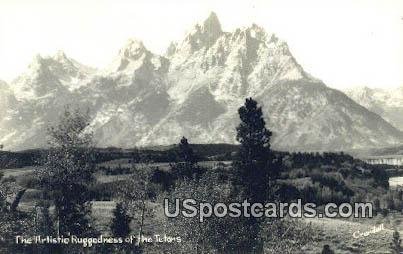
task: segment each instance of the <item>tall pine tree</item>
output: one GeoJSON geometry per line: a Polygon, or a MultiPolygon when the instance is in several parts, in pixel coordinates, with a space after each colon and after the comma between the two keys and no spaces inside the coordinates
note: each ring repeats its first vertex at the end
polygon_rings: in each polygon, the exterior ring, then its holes
{"type": "Polygon", "coordinates": [[[264,202],[268,200],[271,195],[270,183],[275,180],[278,173],[278,168],[273,165],[274,157],[270,147],[270,139],[273,133],[265,127],[266,124],[263,116],[261,107],[259,107],[256,101],[249,97],[238,111],[241,122],[237,128],[237,134],[236,139],[240,144],[239,155],[238,159],[234,162],[235,171],[233,184],[236,191],[240,193],[244,199],[247,199],[252,202],[264,202]]]}
{"type": "MultiPolygon", "coordinates": [[[[236,139],[240,144],[238,157],[233,163],[234,169],[232,187],[232,198],[242,202],[247,199],[250,203],[264,203],[273,196],[271,194],[273,191],[270,183],[275,181],[278,171],[277,167],[273,167],[274,156],[270,148],[270,139],[272,135],[271,131],[266,128],[261,108],[254,99],[248,98],[245,102],[244,106],[240,107],[238,111],[241,122],[236,129],[237,133],[236,139]]],[[[234,250],[240,250],[251,253],[263,253],[263,240],[261,234],[261,230],[263,219],[253,217],[247,218],[240,217],[237,222],[238,227],[243,228],[243,232],[248,232],[247,238],[231,247],[230,248],[234,250]]],[[[235,229],[232,234],[237,234],[235,229]]],[[[234,235],[234,239],[240,236],[234,235]]]]}

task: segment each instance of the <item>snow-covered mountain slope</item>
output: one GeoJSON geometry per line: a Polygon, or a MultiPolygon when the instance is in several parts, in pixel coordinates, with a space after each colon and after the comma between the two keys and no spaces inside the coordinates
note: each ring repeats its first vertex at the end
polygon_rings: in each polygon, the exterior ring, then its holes
{"type": "Polygon", "coordinates": [[[350,89],[346,91],[346,94],[359,104],[380,115],[394,126],[403,131],[403,85],[402,87],[391,89],[373,89],[366,87],[359,87],[350,89]]]}
{"type": "Polygon", "coordinates": [[[80,99],[79,105],[87,105],[94,114],[92,125],[97,143],[101,146],[108,145],[123,146],[127,147],[137,145],[136,141],[140,140],[144,135],[168,113],[170,103],[170,99],[166,89],[166,78],[169,62],[166,58],[153,54],[145,48],[142,42],[134,40],[129,40],[127,44],[121,49],[118,55],[107,69],[94,76],[90,82],[76,91],[76,97],[80,99]]]}
{"type": "Polygon", "coordinates": [[[48,96],[53,93],[65,93],[65,89],[71,91],[77,88],[82,84],[84,80],[93,74],[95,70],[89,67],[80,64],[76,61],[70,58],[66,57],[65,52],[59,51],[56,55],[49,57],[44,57],[37,55],[29,66],[27,71],[12,82],[11,86],[15,93],[17,99],[21,101],[26,100],[35,100],[44,96],[48,96]]]}
{"type": "Polygon", "coordinates": [[[274,132],[273,143],[275,148],[298,150],[336,150],[393,145],[402,142],[403,134],[376,114],[357,104],[341,92],[331,89],[305,72],[292,55],[286,43],[257,25],[237,29],[232,32],[224,32],[216,15],[212,13],[205,21],[198,24],[179,42],[173,42],[164,56],[153,54],[138,40],[129,40],[109,66],[102,70],[94,70],[80,64],[61,53],[47,58],[37,57],[25,73],[10,84],[11,95],[16,97],[13,106],[5,105],[4,115],[0,120],[0,142],[12,149],[20,149],[45,146],[46,126],[56,121],[58,115],[66,104],[91,109],[91,125],[98,146],[113,146],[124,147],[171,144],[177,142],[182,135],[187,136],[193,143],[235,143],[235,128],[239,121],[237,111],[247,97],[256,98],[263,107],[268,126],[274,132]]]}
{"type": "Polygon", "coordinates": [[[299,65],[291,54],[286,43],[280,40],[273,34],[269,34],[256,25],[236,30],[232,33],[222,32],[220,24],[216,16],[212,14],[202,25],[196,25],[174,51],[171,49],[169,58],[171,62],[169,73],[169,92],[172,97],[181,101],[190,92],[204,86],[208,86],[211,92],[218,98],[225,100],[250,96],[276,83],[286,80],[297,80],[310,78],[299,65]],[[211,38],[203,41],[199,38],[211,38]]]}
{"type": "Polygon", "coordinates": [[[259,101],[264,101],[263,111],[268,112],[269,120],[269,125],[272,125],[275,133],[282,135],[277,137],[274,145],[282,148],[294,147],[298,149],[305,149],[320,150],[324,148],[323,144],[327,144],[325,149],[337,150],[341,150],[346,148],[387,146],[389,144],[399,143],[399,138],[401,138],[401,132],[396,129],[384,120],[378,115],[357,104],[340,91],[328,88],[322,83],[312,82],[290,81],[277,86],[270,90],[261,97],[257,97],[259,101]]]}
{"type": "Polygon", "coordinates": [[[4,143],[6,147],[16,149],[39,147],[46,145],[46,128],[50,123],[54,123],[65,106],[73,103],[72,91],[81,85],[81,83],[93,73],[93,69],[84,66],[69,58],[62,52],[58,52],[55,56],[49,57],[36,56],[29,66],[27,71],[14,80],[9,86],[15,96],[15,100],[12,106],[9,106],[7,115],[0,121],[0,142],[4,143]]]}
{"type": "Polygon", "coordinates": [[[144,145],[149,144],[174,143],[181,134],[191,137],[193,142],[235,142],[235,127],[238,123],[237,108],[243,104],[246,97],[254,97],[261,103],[269,126],[274,132],[274,147],[284,149],[307,150],[339,150],[348,148],[389,145],[401,142],[402,134],[380,117],[354,102],[341,92],[327,87],[319,80],[312,77],[304,71],[292,55],[286,43],[256,25],[236,30],[231,33],[223,32],[216,16],[212,14],[204,23],[195,26],[182,42],[172,43],[167,56],[171,61],[170,69],[168,73],[168,92],[175,103],[175,107],[150,133],[141,140],[140,144],[144,145]],[[204,41],[199,38],[212,38],[204,41]]]}

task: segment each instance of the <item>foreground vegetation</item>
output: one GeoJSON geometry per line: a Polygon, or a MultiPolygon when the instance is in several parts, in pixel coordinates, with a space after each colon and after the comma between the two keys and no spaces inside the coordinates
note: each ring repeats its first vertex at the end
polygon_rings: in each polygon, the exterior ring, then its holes
{"type": "Polygon", "coordinates": [[[392,242],[393,229],[401,224],[399,212],[403,210],[402,191],[388,189],[388,176],[384,167],[369,165],[346,154],[340,153],[300,153],[276,152],[270,149],[271,132],[266,128],[260,109],[251,98],[239,110],[241,123],[237,130],[237,139],[241,145],[190,145],[185,137],[176,146],[147,149],[96,149],[92,147],[92,134],[87,132],[88,118],[78,111],[66,110],[59,123],[48,130],[51,149],[14,153],[2,152],[2,176],[0,180],[0,223],[1,251],[11,253],[82,253],[82,246],[45,245],[37,246],[12,244],[16,235],[50,235],[105,236],[126,237],[130,235],[143,236],[162,234],[181,237],[181,243],[143,244],[103,244],[87,249],[87,253],[306,253],[334,250],[338,253],[361,252],[379,247],[379,252],[393,251],[388,244],[392,242]],[[197,218],[166,218],[163,214],[162,199],[191,197],[202,202],[232,202],[247,199],[253,202],[290,202],[300,198],[305,202],[315,202],[319,204],[373,201],[376,218],[358,220],[348,219],[259,219],[209,218],[203,223],[198,223],[197,218]],[[365,228],[384,222],[388,229],[378,236],[376,244],[369,245],[369,239],[351,239],[352,229],[365,228]]]}

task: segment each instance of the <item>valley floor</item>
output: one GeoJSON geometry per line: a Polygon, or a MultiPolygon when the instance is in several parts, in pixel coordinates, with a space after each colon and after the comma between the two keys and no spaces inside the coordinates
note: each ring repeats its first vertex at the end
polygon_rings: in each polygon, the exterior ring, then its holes
{"type": "MultiPolygon", "coordinates": [[[[320,253],[324,244],[329,244],[336,253],[389,253],[389,245],[392,239],[392,235],[395,228],[399,229],[403,229],[403,215],[399,213],[391,213],[385,217],[380,215],[371,219],[354,219],[348,220],[324,218],[302,219],[301,220],[314,228],[315,234],[314,241],[302,249],[300,253],[320,253]],[[378,226],[384,224],[384,230],[368,236],[357,239],[352,236],[355,231],[365,232],[372,229],[373,226],[378,226]]],[[[112,212],[116,205],[115,201],[93,201],[92,206],[92,213],[96,226],[101,233],[109,235],[109,225],[112,218],[112,212]]],[[[27,168],[1,170],[5,178],[13,177],[17,183],[25,176],[31,174],[34,169],[33,167],[25,167],[27,168]]],[[[34,189],[28,189],[19,207],[20,210],[28,211],[34,207],[38,191],[34,189]]],[[[112,175],[96,174],[97,182],[104,183],[110,183],[126,179],[130,174],[112,175]]],[[[157,224],[147,224],[145,233],[156,234],[161,234],[163,229],[162,226],[157,224]]],[[[153,203],[152,205],[156,212],[157,221],[163,221],[163,212],[161,204],[153,203]]],[[[155,165],[163,169],[168,167],[169,163],[159,163],[155,165]]],[[[119,161],[114,163],[125,167],[125,161],[119,161]]],[[[219,162],[205,162],[205,164],[214,165],[219,162]]],[[[399,232],[403,235],[403,230],[399,232]]]]}

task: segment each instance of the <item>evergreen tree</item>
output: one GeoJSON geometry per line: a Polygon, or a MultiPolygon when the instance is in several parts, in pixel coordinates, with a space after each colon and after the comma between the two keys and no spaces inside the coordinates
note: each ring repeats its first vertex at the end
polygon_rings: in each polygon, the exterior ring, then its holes
{"type": "Polygon", "coordinates": [[[188,142],[187,138],[183,137],[182,137],[179,144],[179,157],[182,162],[190,164],[191,165],[193,165],[198,162],[197,161],[195,157],[193,149],[191,148],[189,143],[188,142]]]}
{"type": "Polygon", "coordinates": [[[193,150],[185,137],[182,137],[178,146],[178,152],[177,156],[179,161],[170,165],[171,167],[171,171],[173,175],[174,179],[193,178],[199,178],[203,174],[205,170],[197,165],[197,159],[195,155],[193,150]]]}
{"type": "Polygon", "coordinates": [[[130,224],[131,218],[127,215],[127,210],[122,202],[117,202],[116,207],[113,212],[114,217],[113,217],[111,225],[111,231],[114,237],[127,237],[130,233],[130,224]]]}
{"type": "Polygon", "coordinates": [[[270,148],[270,139],[272,135],[271,131],[266,128],[261,107],[258,107],[257,102],[250,97],[238,111],[241,122],[237,128],[237,134],[236,139],[241,144],[239,152],[239,158],[234,163],[235,172],[234,177],[234,183],[235,191],[242,193],[243,197],[248,199],[252,202],[264,202],[270,197],[270,183],[275,180],[278,173],[278,167],[273,163],[274,156],[270,148]]]}
{"type": "MultiPolygon", "coordinates": [[[[236,138],[240,145],[238,158],[233,163],[234,169],[232,189],[232,198],[242,202],[247,199],[250,203],[264,203],[273,197],[274,189],[273,184],[278,174],[278,166],[274,162],[274,156],[270,148],[270,139],[272,135],[271,131],[266,128],[261,108],[254,99],[250,98],[245,101],[244,106],[240,107],[238,111],[241,122],[236,129],[237,133],[236,138]]],[[[264,219],[251,218],[239,218],[239,224],[248,234],[248,238],[231,247],[235,250],[240,248],[244,251],[259,253],[263,253],[263,242],[261,234],[261,226],[264,219]]]]}

